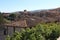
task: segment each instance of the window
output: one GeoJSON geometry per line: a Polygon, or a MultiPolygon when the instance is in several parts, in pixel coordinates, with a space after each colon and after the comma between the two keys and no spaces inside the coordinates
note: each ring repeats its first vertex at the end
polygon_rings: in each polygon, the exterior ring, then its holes
{"type": "Polygon", "coordinates": [[[4,35],[7,35],[7,29],[4,29],[4,35]]]}

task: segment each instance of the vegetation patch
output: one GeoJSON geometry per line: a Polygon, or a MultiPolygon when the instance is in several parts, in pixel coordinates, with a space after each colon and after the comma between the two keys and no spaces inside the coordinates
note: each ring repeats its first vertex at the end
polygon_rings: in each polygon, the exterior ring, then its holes
{"type": "Polygon", "coordinates": [[[7,36],[6,40],[57,40],[57,39],[60,35],[60,23],[49,23],[45,24],[47,23],[41,23],[43,24],[39,24],[34,27],[30,28],[23,29],[22,28],[20,32],[16,32],[11,36],[7,36]]]}

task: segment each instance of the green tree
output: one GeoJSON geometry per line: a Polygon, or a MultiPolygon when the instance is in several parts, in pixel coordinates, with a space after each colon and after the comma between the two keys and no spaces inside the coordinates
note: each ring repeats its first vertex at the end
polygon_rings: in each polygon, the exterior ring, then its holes
{"type": "Polygon", "coordinates": [[[17,15],[13,13],[11,14],[10,14],[8,19],[11,20],[15,20],[17,16],[17,15]]]}
{"type": "Polygon", "coordinates": [[[1,12],[0,14],[0,25],[5,24],[3,23],[7,23],[6,22],[1,12]]]}

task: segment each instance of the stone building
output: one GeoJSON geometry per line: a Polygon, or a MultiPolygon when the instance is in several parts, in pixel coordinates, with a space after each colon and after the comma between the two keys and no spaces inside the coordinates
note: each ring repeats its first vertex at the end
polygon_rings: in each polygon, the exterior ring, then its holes
{"type": "Polygon", "coordinates": [[[14,21],[10,23],[2,25],[0,25],[0,40],[5,40],[6,35],[8,35],[12,36],[12,34],[16,31],[20,32],[21,27],[22,28],[26,28],[27,27],[26,20],[18,20],[20,21],[15,21],[14,23],[14,21]]]}
{"type": "Polygon", "coordinates": [[[23,28],[29,28],[34,27],[37,23],[35,19],[31,18],[27,19],[26,17],[24,20],[21,20],[21,19],[17,21],[12,21],[9,23],[5,23],[5,24],[0,26],[0,40],[5,40],[6,35],[8,35],[12,36],[12,34],[16,31],[21,32],[19,31],[23,28]]]}

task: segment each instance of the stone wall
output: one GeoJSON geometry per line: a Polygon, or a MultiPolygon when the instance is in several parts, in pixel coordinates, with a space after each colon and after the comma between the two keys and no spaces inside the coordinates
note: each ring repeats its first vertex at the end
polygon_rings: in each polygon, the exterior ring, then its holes
{"type": "MultiPolygon", "coordinates": [[[[4,29],[0,30],[0,40],[5,40],[6,36],[5,34],[4,36],[4,29]]],[[[13,32],[14,34],[13,27],[9,27],[8,26],[8,30],[5,31],[8,31],[8,35],[12,36],[13,32]]],[[[16,31],[20,32],[20,28],[17,28],[16,26],[15,31],[16,31]]],[[[7,27],[5,27],[6,28],[7,30],[7,27]]]]}

